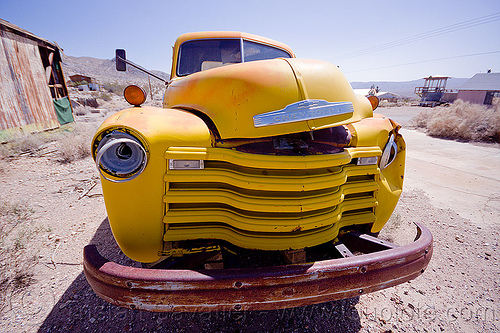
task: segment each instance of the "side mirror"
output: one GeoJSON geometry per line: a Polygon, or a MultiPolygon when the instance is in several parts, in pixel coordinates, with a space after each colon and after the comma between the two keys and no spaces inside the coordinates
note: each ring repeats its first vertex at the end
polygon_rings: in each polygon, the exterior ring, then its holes
{"type": "Polygon", "coordinates": [[[167,84],[169,82],[168,81],[154,74],[140,66],[131,61],[126,59],[126,53],[124,49],[116,49],[115,53],[116,69],[118,71],[126,71],[127,64],[153,77],[167,84]]]}
{"type": "Polygon", "coordinates": [[[116,49],[115,54],[117,55],[115,56],[116,62],[116,70],[119,71],[126,71],[126,61],[125,63],[126,57],[126,51],[123,49],[116,49]]]}

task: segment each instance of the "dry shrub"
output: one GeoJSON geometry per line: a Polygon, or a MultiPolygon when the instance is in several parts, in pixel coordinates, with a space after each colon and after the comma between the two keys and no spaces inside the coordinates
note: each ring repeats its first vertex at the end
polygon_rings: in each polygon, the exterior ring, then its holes
{"type": "Polygon", "coordinates": [[[413,121],[417,127],[426,129],[429,135],[444,138],[467,141],[484,142],[499,142],[500,138],[500,109],[496,106],[489,108],[483,105],[473,104],[460,100],[456,100],[450,107],[439,107],[429,111],[425,111],[415,117],[413,121]]]}
{"type": "Polygon", "coordinates": [[[44,155],[49,143],[55,140],[55,136],[58,135],[56,131],[45,131],[47,132],[42,132],[27,134],[23,134],[19,133],[10,137],[8,142],[2,143],[0,146],[0,160],[9,161],[10,159],[25,155],[33,157],[44,155]]]}
{"type": "Polygon", "coordinates": [[[7,158],[11,155],[11,151],[9,145],[6,143],[0,143],[0,161],[1,161],[7,158]]]}
{"type": "Polygon", "coordinates": [[[10,143],[10,150],[13,155],[17,155],[25,153],[30,153],[32,154],[39,150],[42,145],[49,141],[48,139],[44,137],[41,133],[35,133],[19,137],[10,143]]]}
{"type": "Polygon", "coordinates": [[[38,260],[37,254],[37,249],[31,247],[34,244],[38,244],[32,240],[41,229],[34,227],[32,217],[34,211],[25,203],[14,203],[0,199],[0,254],[2,261],[0,268],[0,300],[4,303],[8,294],[13,293],[30,285],[33,281],[33,268],[36,264],[38,260]]]}
{"type": "Polygon", "coordinates": [[[103,88],[109,92],[117,95],[122,96],[123,94],[124,89],[126,88],[128,84],[122,84],[115,82],[108,82],[103,85],[103,88]]]}
{"type": "Polygon", "coordinates": [[[92,129],[88,126],[84,126],[83,124],[79,124],[70,132],[65,134],[58,142],[58,161],[62,163],[68,163],[85,158],[91,154],[90,147],[90,142],[92,138],[93,133],[92,129]]]}
{"type": "MultiPolygon", "coordinates": [[[[96,98],[99,99],[103,100],[105,102],[111,101],[112,99],[112,97],[110,93],[102,92],[98,92],[100,93],[96,94],[96,98]]],[[[101,103],[98,104],[101,105],[101,103]]]]}
{"type": "Polygon", "coordinates": [[[92,107],[88,106],[78,106],[74,108],[74,114],[77,116],[84,116],[91,113],[92,107]]]}
{"type": "Polygon", "coordinates": [[[59,157],[58,161],[62,163],[69,163],[77,160],[82,159],[90,155],[90,150],[87,142],[80,137],[72,137],[74,136],[66,136],[58,142],[58,153],[59,157]]]}
{"type": "Polygon", "coordinates": [[[5,158],[1,156],[1,153],[0,156],[0,174],[6,171],[9,166],[8,162],[4,159],[5,158]]]}
{"type": "Polygon", "coordinates": [[[420,128],[427,129],[427,125],[432,116],[432,112],[426,110],[421,112],[412,119],[412,123],[418,128],[420,128]]]}
{"type": "Polygon", "coordinates": [[[379,107],[400,107],[404,106],[409,105],[409,100],[405,99],[400,99],[396,101],[380,100],[379,105],[379,107]]]}
{"type": "Polygon", "coordinates": [[[9,142],[2,144],[2,149],[0,149],[0,158],[6,160],[17,157],[21,155],[25,155],[33,157],[44,155],[50,142],[56,141],[60,137],[60,132],[57,130],[49,130],[49,131],[26,134],[20,134],[13,136],[9,142]]]}
{"type": "Polygon", "coordinates": [[[95,131],[95,125],[84,123],[74,123],[63,125],[60,129],[31,134],[24,136],[20,136],[7,143],[0,146],[0,172],[6,169],[6,162],[10,159],[25,155],[31,157],[53,156],[55,154],[58,161],[62,163],[67,163],[82,159],[90,155],[90,142],[95,131]]]}
{"type": "Polygon", "coordinates": [[[493,97],[492,104],[492,108],[493,106],[496,110],[500,110],[500,97],[495,97],[494,99],[493,97]]]}

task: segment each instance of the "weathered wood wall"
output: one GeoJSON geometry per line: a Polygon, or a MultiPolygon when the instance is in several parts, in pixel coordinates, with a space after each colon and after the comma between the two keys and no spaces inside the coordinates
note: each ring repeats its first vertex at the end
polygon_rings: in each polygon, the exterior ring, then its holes
{"type": "Polygon", "coordinates": [[[18,129],[24,132],[32,132],[55,128],[59,126],[49,88],[47,83],[46,74],[40,55],[38,44],[34,41],[7,31],[0,30],[0,131],[10,129],[18,129]]]}

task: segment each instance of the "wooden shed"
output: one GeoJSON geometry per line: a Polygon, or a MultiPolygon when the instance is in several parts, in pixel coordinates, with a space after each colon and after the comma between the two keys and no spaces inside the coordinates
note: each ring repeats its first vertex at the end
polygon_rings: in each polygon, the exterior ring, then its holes
{"type": "Polygon", "coordinates": [[[457,98],[471,103],[479,104],[492,105],[493,98],[500,97],[500,73],[493,73],[489,72],[487,73],[481,73],[475,74],[472,78],[465,82],[463,86],[459,88],[458,94],[457,98]]]}
{"type": "Polygon", "coordinates": [[[63,124],[74,121],[73,114],[62,70],[60,50],[57,45],[35,35],[7,21],[0,19],[0,141],[5,141],[19,133],[29,133],[56,128],[63,124]]]}

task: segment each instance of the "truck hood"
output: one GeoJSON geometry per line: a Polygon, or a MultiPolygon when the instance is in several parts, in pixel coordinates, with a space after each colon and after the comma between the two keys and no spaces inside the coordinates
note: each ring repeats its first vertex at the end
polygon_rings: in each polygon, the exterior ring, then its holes
{"type": "Polygon", "coordinates": [[[168,87],[164,99],[164,108],[178,108],[202,112],[213,121],[222,139],[249,138],[267,137],[307,131],[350,123],[373,115],[371,105],[366,97],[355,94],[347,80],[335,65],[323,61],[299,59],[281,59],[276,59],[234,64],[207,70],[174,80],[168,87]]]}

